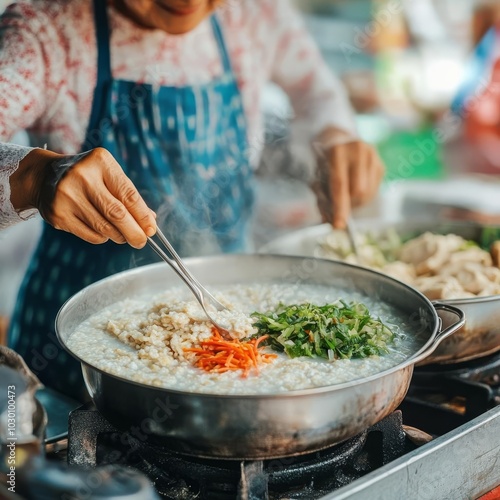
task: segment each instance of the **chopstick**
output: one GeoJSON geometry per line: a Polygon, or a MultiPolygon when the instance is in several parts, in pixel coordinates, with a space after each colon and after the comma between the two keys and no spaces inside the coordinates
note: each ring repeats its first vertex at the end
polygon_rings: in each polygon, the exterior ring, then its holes
{"type": "Polygon", "coordinates": [[[352,251],[358,259],[359,261],[360,257],[359,247],[357,243],[357,236],[354,224],[351,218],[350,217],[347,221],[346,226],[346,231],[352,251]]]}

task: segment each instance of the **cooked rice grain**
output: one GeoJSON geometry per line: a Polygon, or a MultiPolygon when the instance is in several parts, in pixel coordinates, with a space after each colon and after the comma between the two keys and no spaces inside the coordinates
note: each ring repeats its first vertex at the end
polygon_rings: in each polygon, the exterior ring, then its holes
{"type": "Polygon", "coordinates": [[[245,379],[240,371],[230,371],[219,374],[206,372],[193,366],[194,354],[184,352],[185,348],[198,347],[200,341],[210,339],[213,328],[198,303],[178,289],[173,289],[156,296],[125,300],[103,310],[80,325],[68,340],[68,347],[88,363],[104,371],[139,383],[184,391],[220,394],[245,394],[280,393],[288,391],[336,384],[371,375],[400,363],[421,346],[421,342],[409,328],[415,328],[414,322],[406,324],[408,319],[392,308],[365,296],[323,286],[301,285],[269,285],[255,284],[220,288],[215,296],[233,311],[223,316],[220,321],[230,321],[239,338],[249,337],[254,331],[250,314],[254,311],[266,312],[274,308],[280,303],[311,302],[317,304],[331,303],[340,298],[364,302],[374,316],[379,317],[387,324],[397,325],[406,335],[400,335],[388,355],[359,359],[328,361],[309,358],[290,359],[281,352],[276,359],[259,367],[259,374],[253,372],[245,379]]]}

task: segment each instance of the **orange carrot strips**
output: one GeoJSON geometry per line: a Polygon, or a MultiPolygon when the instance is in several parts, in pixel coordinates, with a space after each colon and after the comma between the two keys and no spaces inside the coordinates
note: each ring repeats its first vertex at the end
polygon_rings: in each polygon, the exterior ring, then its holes
{"type": "Polygon", "coordinates": [[[200,342],[200,347],[186,348],[184,352],[192,352],[195,356],[195,366],[209,372],[218,373],[226,372],[230,370],[243,370],[242,376],[246,377],[253,368],[258,372],[259,364],[271,362],[277,355],[262,352],[262,348],[259,348],[259,344],[269,336],[265,335],[256,339],[244,342],[237,340],[224,340],[216,329],[213,329],[212,336],[209,340],[200,342]]]}

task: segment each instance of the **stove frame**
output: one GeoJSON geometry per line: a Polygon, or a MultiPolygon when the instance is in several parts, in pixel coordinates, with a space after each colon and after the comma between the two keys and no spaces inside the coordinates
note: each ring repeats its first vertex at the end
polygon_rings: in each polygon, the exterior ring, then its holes
{"type": "Polygon", "coordinates": [[[323,500],[384,500],[393,499],[444,500],[452,498],[456,500],[476,498],[500,485],[500,407],[496,407],[456,429],[409,453],[324,497],[323,500]]]}
{"type": "Polygon", "coordinates": [[[260,461],[217,460],[185,456],[135,440],[129,433],[117,431],[90,402],[70,413],[67,458],[70,465],[92,467],[109,464],[126,465],[137,469],[155,482],[159,492],[167,498],[176,498],[187,489],[201,498],[222,498],[243,500],[296,499],[319,500],[326,495],[395,460],[417,447],[405,434],[401,411],[396,411],[362,433],[344,442],[326,449],[305,455],[260,461]]]}

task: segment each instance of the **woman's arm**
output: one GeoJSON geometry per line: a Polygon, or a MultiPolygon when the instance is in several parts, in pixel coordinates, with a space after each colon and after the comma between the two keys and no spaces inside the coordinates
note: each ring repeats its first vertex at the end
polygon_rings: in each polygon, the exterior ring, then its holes
{"type": "MultiPolygon", "coordinates": [[[[34,7],[24,2],[10,5],[0,17],[0,141],[9,141],[16,132],[32,127],[47,110],[48,103],[53,101],[57,96],[57,92],[65,72],[65,62],[64,51],[59,42],[58,36],[49,17],[50,11],[37,12],[34,7]]],[[[0,229],[28,218],[33,212],[23,213],[14,209],[11,202],[10,178],[18,168],[20,162],[32,149],[9,144],[0,144],[0,229]]]]}
{"type": "Polygon", "coordinates": [[[339,228],[345,227],[351,208],[371,201],[378,191],[384,172],[384,167],[375,149],[358,138],[353,112],[346,92],[341,82],[326,65],[314,41],[307,31],[298,12],[293,8],[288,0],[275,0],[275,24],[272,28],[276,34],[274,59],[272,69],[272,79],[285,90],[289,96],[297,119],[307,123],[307,127],[301,127],[302,134],[307,133],[318,160],[317,174],[313,186],[318,199],[318,204],[324,220],[339,228]]]}
{"type": "Polygon", "coordinates": [[[61,84],[67,73],[66,68],[67,59],[62,42],[53,22],[49,17],[50,10],[37,11],[34,7],[24,3],[10,5],[0,18],[0,141],[9,141],[16,132],[35,126],[39,118],[48,112],[50,106],[57,98],[61,84]]]}
{"type": "MultiPolygon", "coordinates": [[[[65,73],[66,58],[60,38],[51,18],[51,9],[47,8],[37,10],[25,1],[8,6],[0,17],[0,142],[0,167],[0,229],[19,222],[35,214],[36,210],[25,211],[19,207],[16,211],[11,202],[11,183],[21,172],[18,168],[20,163],[32,149],[5,143],[11,139],[18,131],[28,129],[34,126],[40,117],[46,114],[50,103],[56,100],[65,73]]],[[[15,196],[19,196],[23,193],[16,188],[15,196]]]]}
{"type": "Polygon", "coordinates": [[[0,144],[0,230],[20,222],[36,214],[36,210],[31,210],[23,213],[22,208],[18,212],[14,207],[11,201],[11,176],[16,172],[21,161],[33,148],[24,147],[12,144],[0,144]]]}
{"type": "Polygon", "coordinates": [[[329,127],[337,128],[349,133],[353,136],[357,136],[354,114],[344,87],[339,79],[330,69],[325,62],[314,40],[307,30],[300,14],[291,4],[289,0],[275,0],[273,30],[275,38],[274,45],[275,49],[271,72],[271,79],[282,88],[289,96],[297,119],[306,122],[311,139],[329,127]]]}

